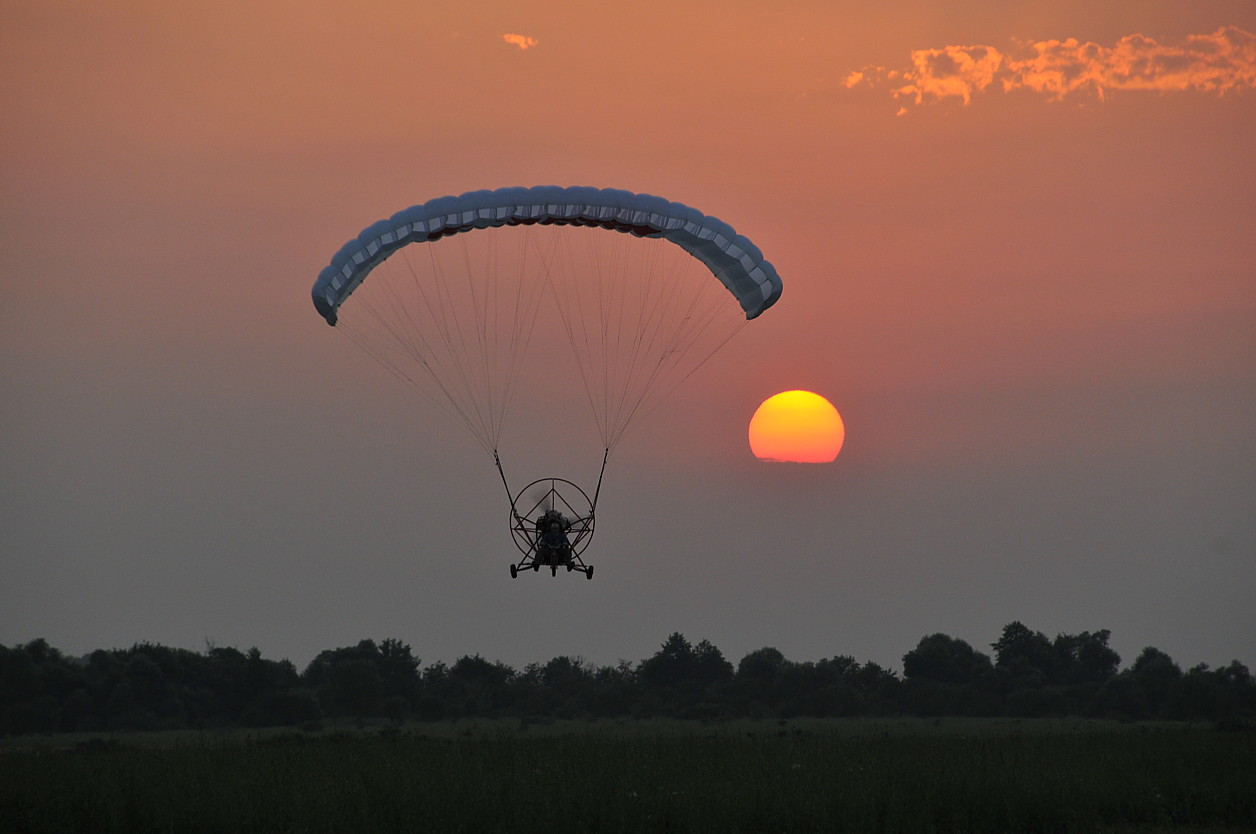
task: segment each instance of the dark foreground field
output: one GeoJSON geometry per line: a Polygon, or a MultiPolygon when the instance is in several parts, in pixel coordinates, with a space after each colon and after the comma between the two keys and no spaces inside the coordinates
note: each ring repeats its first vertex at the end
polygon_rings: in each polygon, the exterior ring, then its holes
{"type": "Polygon", "coordinates": [[[1256,830],[1256,734],[1204,726],[973,720],[730,722],[719,726],[677,722],[565,723],[524,727],[511,723],[447,724],[300,733],[130,735],[25,739],[0,748],[0,827],[7,831],[346,832],[378,831],[668,832],[1092,832],[1256,830]]]}

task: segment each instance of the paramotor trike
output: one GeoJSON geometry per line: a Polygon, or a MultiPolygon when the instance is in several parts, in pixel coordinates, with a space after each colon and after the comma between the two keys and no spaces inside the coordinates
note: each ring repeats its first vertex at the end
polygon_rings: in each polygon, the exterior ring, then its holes
{"type": "Polygon", "coordinates": [[[517,578],[519,572],[531,569],[538,572],[542,567],[550,567],[552,576],[556,576],[559,568],[584,573],[587,579],[592,579],[593,566],[585,563],[581,555],[591,542],[595,522],[594,503],[580,487],[569,481],[559,478],[543,478],[526,485],[512,500],[510,523],[512,539],[523,556],[509,567],[512,578],[517,578]]]}

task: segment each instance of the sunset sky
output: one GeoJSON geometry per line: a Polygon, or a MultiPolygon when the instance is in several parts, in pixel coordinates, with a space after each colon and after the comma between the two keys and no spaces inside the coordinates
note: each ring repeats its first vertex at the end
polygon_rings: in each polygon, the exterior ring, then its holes
{"type": "MultiPolygon", "coordinates": [[[[517,666],[569,654],[603,665],[650,656],[671,631],[714,642],[731,661],[767,645],[798,661],[847,654],[894,668],[923,635],[942,631],[985,651],[1012,619],[1051,635],[1107,628],[1125,666],[1151,644],[1184,665],[1256,660],[1256,5],[1246,0],[805,2],[240,2],[0,0],[0,244],[5,295],[0,322],[0,643],[46,639],[70,654],[149,641],[184,647],[251,646],[304,667],[318,650],[395,636],[426,663],[477,653],[517,666]],[[342,243],[370,222],[431,198],[489,187],[544,184],[614,187],[664,196],[724,219],[756,242],[782,275],[784,295],[626,437],[609,462],[592,549],[597,578],[507,575],[512,549],[502,486],[485,450],[325,324],[310,304],[310,284],[342,243]],[[827,396],[845,419],[846,443],[832,465],[757,462],[747,446],[747,422],[765,397],[797,387],[827,396]]],[[[524,407],[504,460],[514,476],[595,481],[600,458],[524,407]]]]}

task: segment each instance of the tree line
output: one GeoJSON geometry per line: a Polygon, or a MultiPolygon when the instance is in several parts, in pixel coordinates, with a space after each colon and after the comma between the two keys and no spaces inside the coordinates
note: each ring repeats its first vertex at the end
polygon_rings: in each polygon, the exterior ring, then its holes
{"type": "Polygon", "coordinates": [[[282,726],[318,727],[324,719],[440,720],[472,717],[565,718],[669,717],[691,719],[869,716],[1070,716],[1124,719],[1211,720],[1239,726],[1256,715],[1256,680],[1238,660],[1218,669],[1201,663],[1185,671],[1164,652],[1147,646],[1127,669],[1109,644],[1109,630],[1057,635],[1054,640],[1015,621],[1004,627],[989,656],[964,641],[941,633],[926,636],[902,657],[902,674],[843,655],[817,661],[791,661],[773,647],[752,651],[734,665],[707,639],[694,644],[678,632],[669,636],[655,654],[637,663],[596,666],[576,657],[561,656],[519,669],[475,655],[424,666],[408,644],[393,638],[322,651],[300,672],[289,660],[266,660],[257,649],[209,647],[204,653],[147,643],[70,658],[40,639],[0,650],[0,733],[10,735],[52,732],[282,726]]]}

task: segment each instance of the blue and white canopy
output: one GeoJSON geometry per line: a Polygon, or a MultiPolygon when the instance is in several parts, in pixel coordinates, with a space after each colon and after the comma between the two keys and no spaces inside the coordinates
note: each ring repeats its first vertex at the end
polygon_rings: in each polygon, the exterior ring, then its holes
{"type": "Polygon", "coordinates": [[[329,324],[336,325],[338,309],[375,267],[397,250],[412,243],[429,242],[452,234],[499,226],[533,224],[599,227],[643,237],[662,238],[673,242],[704,264],[738,301],[749,320],[756,317],[778,300],[783,287],[775,269],[756,246],[726,223],[690,207],[658,197],[621,190],[578,187],[537,186],[475,191],[436,199],[405,209],[389,218],[372,224],[341,248],[321,272],[312,290],[314,305],[329,324]]]}

